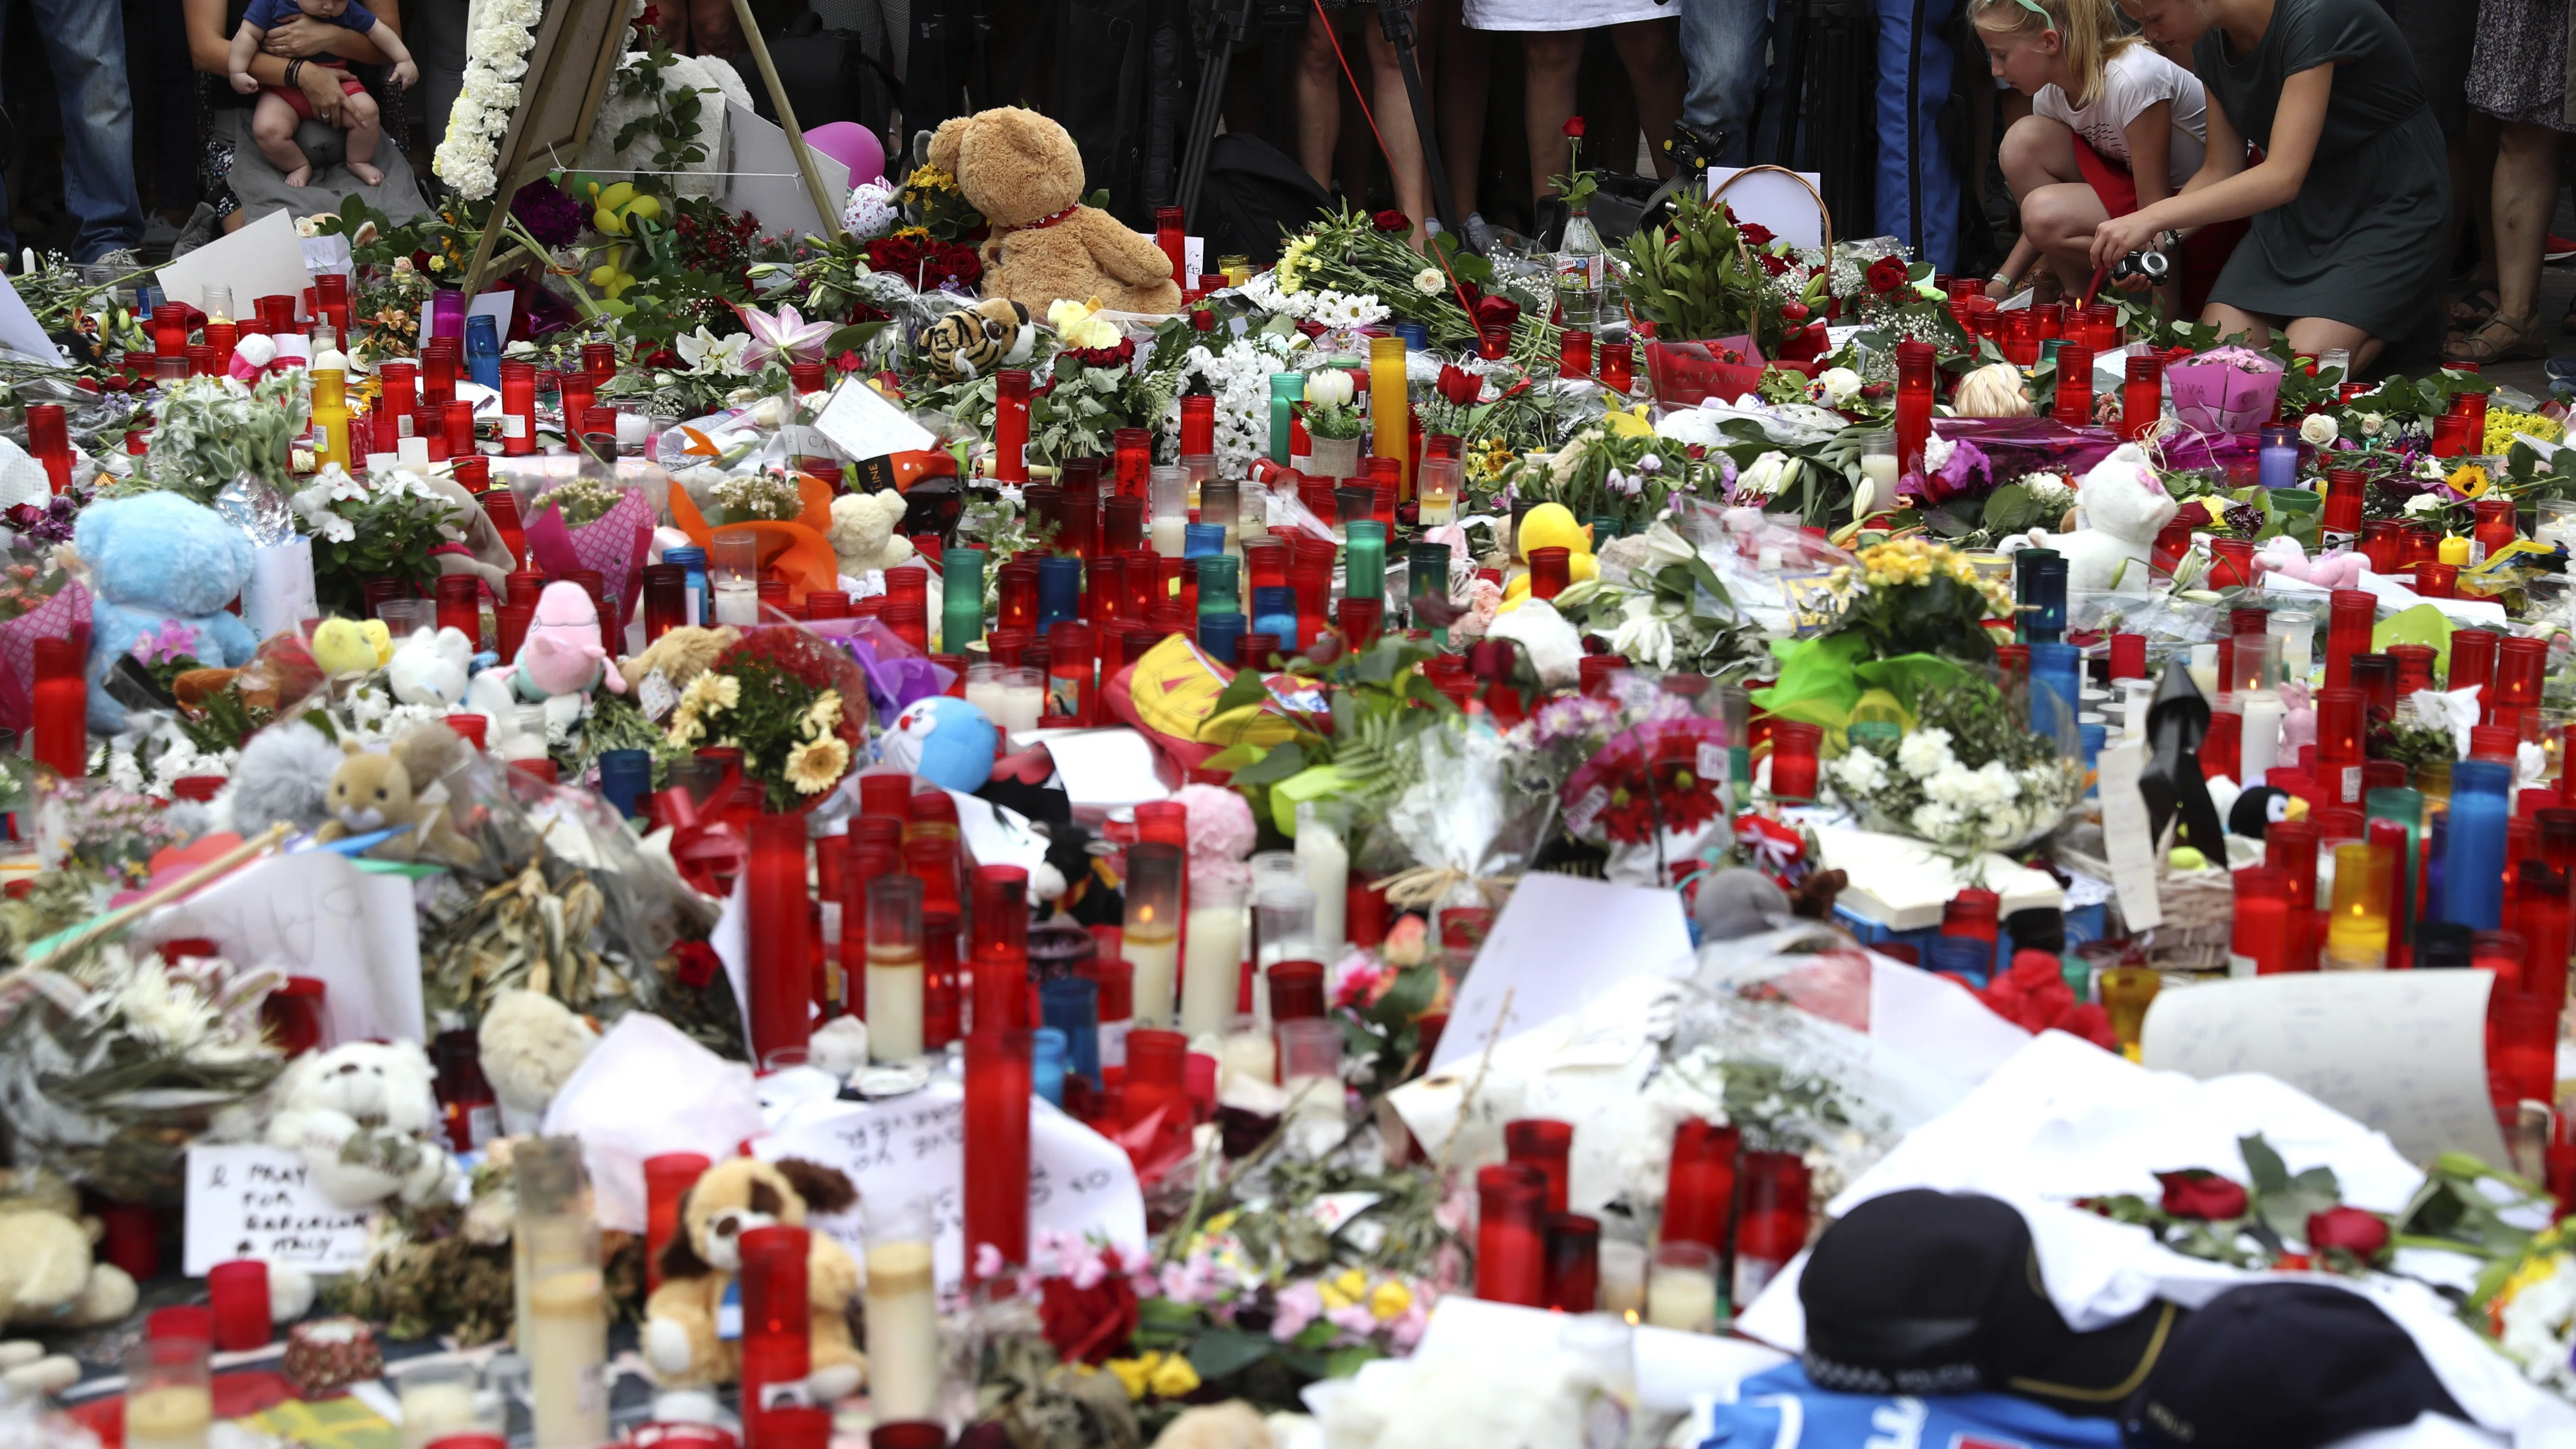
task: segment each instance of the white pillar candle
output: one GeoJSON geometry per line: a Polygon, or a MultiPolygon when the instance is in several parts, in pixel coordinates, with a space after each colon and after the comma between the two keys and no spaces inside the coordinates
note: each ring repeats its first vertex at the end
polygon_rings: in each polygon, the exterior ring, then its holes
{"type": "Polygon", "coordinates": [[[1238,1077],[1268,1085],[1277,1083],[1277,1042],[1268,1028],[1262,1027],[1225,1035],[1220,1043],[1218,1087],[1221,1095],[1229,1083],[1238,1077]]]}
{"type": "Polygon", "coordinates": [[[485,1427],[477,1411],[475,1390],[470,1383],[457,1379],[440,1379],[417,1383],[405,1382],[400,1386],[399,1401],[404,1449],[423,1449],[435,1439],[473,1431],[485,1427]]]}
{"type": "Polygon", "coordinates": [[[757,584],[722,580],[713,583],[714,605],[714,623],[718,625],[755,626],[760,622],[757,584]]]}
{"type": "Polygon", "coordinates": [[[931,1244],[914,1240],[870,1244],[866,1254],[866,1345],[871,1406],[878,1422],[920,1421],[937,1417],[939,1390],[938,1333],[931,1244]]]}
{"type": "MultiPolygon", "coordinates": [[[[1001,711],[995,722],[1007,732],[1034,730],[1042,716],[1046,693],[1041,675],[1041,682],[1030,682],[1014,679],[1004,684],[1001,711]]],[[[1033,669],[1014,673],[1037,674],[1033,669]]]]}
{"type": "Polygon", "coordinates": [[[1632,1322],[1642,1315],[1646,1307],[1645,1284],[1647,1252],[1642,1245],[1620,1241],[1602,1241],[1598,1249],[1599,1285],[1599,1304],[1602,1311],[1629,1317],[1632,1322]]]}
{"type": "Polygon", "coordinates": [[[2264,780],[2265,774],[2278,760],[2281,732],[2285,711],[2279,695],[2267,690],[2248,693],[2241,702],[2242,716],[2240,743],[2240,784],[2251,786],[2264,780]]]}
{"type": "Polygon", "coordinates": [[[1718,1325],[1718,1290],[1715,1272],[1656,1264],[1646,1283],[1645,1322],[1651,1326],[1695,1333],[1714,1333],[1718,1325]]]}
{"type": "Polygon", "coordinates": [[[587,1267],[542,1273],[528,1293],[532,1330],[522,1336],[530,1367],[535,1449],[595,1449],[609,1441],[607,1389],[604,1372],[607,1349],[607,1316],[602,1276],[597,1268],[587,1267]]]}
{"type": "Polygon", "coordinates": [[[1245,931],[1240,891],[1207,891],[1217,899],[1193,903],[1187,915],[1180,1029],[1191,1038],[1221,1034],[1236,1011],[1245,931]]]}
{"type": "Polygon", "coordinates": [[[211,1421],[211,1395],[207,1386],[191,1384],[161,1384],[128,1395],[124,1407],[124,1442],[131,1449],[206,1449],[211,1421]]]}
{"type": "Polygon", "coordinates": [[[1183,557],[1185,553],[1187,517],[1183,516],[1156,516],[1151,521],[1151,545],[1158,555],[1169,558],[1183,557]]]}
{"type": "Polygon", "coordinates": [[[1133,968],[1131,1024],[1140,1027],[1168,1029],[1175,1023],[1175,986],[1179,954],[1179,934],[1175,932],[1157,937],[1142,936],[1131,929],[1124,937],[1123,956],[1133,968]]]}
{"type": "Polygon", "coordinates": [[[1008,705],[1006,685],[998,678],[977,679],[971,670],[964,688],[964,698],[990,721],[999,724],[1008,705]]]}
{"type": "Polygon", "coordinates": [[[1311,803],[1298,806],[1295,852],[1305,871],[1306,882],[1314,897],[1312,935],[1318,958],[1329,968],[1340,959],[1345,943],[1348,872],[1348,852],[1335,821],[1319,814],[1311,803]]]}
{"type": "Polygon", "coordinates": [[[924,1055],[924,968],[921,950],[870,946],[866,964],[865,996],[869,1054],[872,1061],[896,1062],[914,1060],[924,1055]]]}

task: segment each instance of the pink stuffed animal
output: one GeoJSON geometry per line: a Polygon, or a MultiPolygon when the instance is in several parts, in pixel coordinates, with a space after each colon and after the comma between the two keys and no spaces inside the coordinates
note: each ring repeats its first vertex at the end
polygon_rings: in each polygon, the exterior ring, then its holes
{"type": "Polygon", "coordinates": [[[2361,575],[2368,571],[2367,560],[2357,550],[2348,549],[2311,558],[2296,539],[2283,535],[2267,541],[2254,557],[2258,572],[2283,574],[2291,578],[2331,589],[2356,588],[2361,575]]]}
{"type": "Polygon", "coordinates": [[[588,592],[576,583],[558,580],[544,588],[516,660],[512,684],[519,697],[534,702],[559,696],[585,694],[604,679],[612,692],[623,693],[627,684],[601,643],[598,611],[588,592]]]}

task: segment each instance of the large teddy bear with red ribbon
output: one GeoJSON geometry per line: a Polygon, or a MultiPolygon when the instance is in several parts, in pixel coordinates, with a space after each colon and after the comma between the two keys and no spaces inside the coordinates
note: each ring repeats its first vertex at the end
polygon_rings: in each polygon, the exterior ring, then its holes
{"type": "Polygon", "coordinates": [[[1171,260],[1154,242],[1102,211],[1080,204],[1086,179],[1079,150],[1063,126],[1033,110],[1003,107],[943,122],[931,138],[929,164],[954,176],[963,195],[985,218],[993,234],[981,247],[985,296],[1010,298],[1040,316],[1057,300],[1098,301],[1109,310],[1154,314],[1177,312],[1182,297],[1171,260]]]}

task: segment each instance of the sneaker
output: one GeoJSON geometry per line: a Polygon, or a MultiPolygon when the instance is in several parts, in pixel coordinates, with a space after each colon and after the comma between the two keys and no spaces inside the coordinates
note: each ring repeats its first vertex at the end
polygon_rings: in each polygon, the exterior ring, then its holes
{"type": "Polygon", "coordinates": [[[2552,263],[2576,259],[2576,240],[2555,234],[2547,234],[2544,243],[2544,261],[2552,263]]]}

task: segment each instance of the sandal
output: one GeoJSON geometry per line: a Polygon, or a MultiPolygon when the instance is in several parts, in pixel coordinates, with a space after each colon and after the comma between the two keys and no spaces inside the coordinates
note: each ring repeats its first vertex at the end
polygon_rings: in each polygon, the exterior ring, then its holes
{"type": "Polygon", "coordinates": [[[2540,321],[2537,310],[2520,320],[2497,314],[2475,329],[2446,343],[2442,353],[2445,363],[2474,363],[2483,366],[2518,357],[2543,355],[2546,349],[2539,344],[2540,321]]]}
{"type": "Polygon", "coordinates": [[[2501,303],[2494,284],[2484,284],[2454,299],[2449,306],[2448,319],[2450,330],[2456,333],[2467,333],[2479,328],[2494,316],[2501,303]]]}

